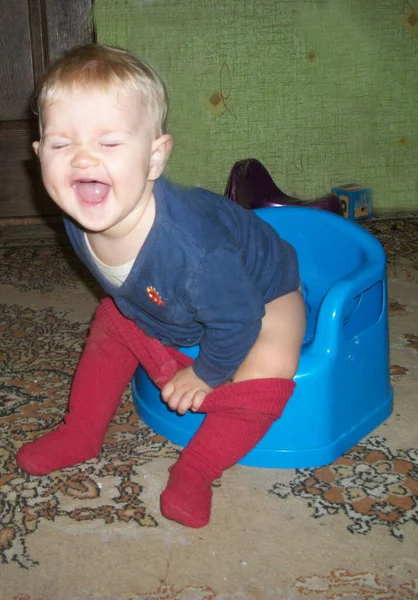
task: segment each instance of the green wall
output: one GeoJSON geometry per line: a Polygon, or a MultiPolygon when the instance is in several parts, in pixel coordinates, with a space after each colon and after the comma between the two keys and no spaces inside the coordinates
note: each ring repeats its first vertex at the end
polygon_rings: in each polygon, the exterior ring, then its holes
{"type": "Polygon", "coordinates": [[[262,161],[282,190],[305,199],[328,192],[333,185],[358,182],[373,188],[375,213],[418,210],[418,122],[416,118],[418,90],[418,2],[389,0],[95,0],[95,19],[99,42],[127,47],[156,68],[166,81],[170,99],[169,128],[175,139],[175,149],[167,171],[172,178],[185,184],[197,184],[223,193],[232,164],[237,160],[253,157],[262,161]]]}

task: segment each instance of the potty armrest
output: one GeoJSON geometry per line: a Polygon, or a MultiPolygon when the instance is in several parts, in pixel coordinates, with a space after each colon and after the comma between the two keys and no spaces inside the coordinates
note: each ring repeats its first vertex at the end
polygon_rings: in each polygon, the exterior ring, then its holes
{"type": "Polygon", "coordinates": [[[375,300],[373,313],[369,313],[368,318],[377,321],[381,314],[386,300],[385,267],[381,262],[369,260],[359,268],[338,280],[333,284],[325,295],[318,310],[315,337],[311,347],[313,352],[329,353],[332,348],[337,348],[346,338],[345,329],[350,319],[355,313],[361,302],[365,303],[364,298],[373,296],[375,300]]]}

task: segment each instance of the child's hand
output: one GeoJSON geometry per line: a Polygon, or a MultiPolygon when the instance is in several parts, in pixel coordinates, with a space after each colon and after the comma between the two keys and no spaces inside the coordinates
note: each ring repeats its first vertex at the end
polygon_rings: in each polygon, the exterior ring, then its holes
{"type": "Polygon", "coordinates": [[[195,374],[191,366],[189,366],[177,372],[175,376],[164,386],[161,392],[163,401],[166,402],[171,409],[176,411],[180,414],[184,414],[190,409],[194,411],[198,410],[202,404],[204,399],[208,393],[213,389],[209,386],[195,374]]]}

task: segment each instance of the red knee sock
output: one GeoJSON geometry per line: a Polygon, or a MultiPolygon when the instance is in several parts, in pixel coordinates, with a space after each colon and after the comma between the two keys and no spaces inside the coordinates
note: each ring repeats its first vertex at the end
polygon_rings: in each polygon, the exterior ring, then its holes
{"type": "Polygon", "coordinates": [[[64,423],[55,430],[34,441],[21,447],[16,456],[17,463],[22,470],[34,475],[41,475],[88,460],[100,452],[108,425],[117,409],[124,390],[131,379],[139,361],[156,384],[162,386],[173,376],[178,369],[190,364],[191,360],[173,349],[167,350],[158,340],[147,337],[132,321],[122,315],[111,299],[107,298],[100,303],[91,325],[89,334],[72,385],[67,415],[64,419],[64,423]]]}
{"type": "Polygon", "coordinates": [[[146,371],[151,380],[161,389],[175,374],[178,370],[186,367],[193,363],[193,359],[174,348],[165,346],[157,339],[149,337],[131,320],[124,317],[112,302],[111,312],[112,318],[112,323],[118,332],[119,338],[132,352],[137,357],[138,361],[146,371]]]}
{"type": "Polygon", "coordinates": [[[191,527],[203,527],[209,522],[212,496],[211,484],[226,469],[237,463],[262,439],[272,424],[281,414],[296,385],[292,380],[271,378],[245,381],[221,386],[208,394],[199,412],[207,412],[203,423],[182,453],[178,461],[171,469],[168,484],[161,496],[161,511],[165,517],[191,527]]]}

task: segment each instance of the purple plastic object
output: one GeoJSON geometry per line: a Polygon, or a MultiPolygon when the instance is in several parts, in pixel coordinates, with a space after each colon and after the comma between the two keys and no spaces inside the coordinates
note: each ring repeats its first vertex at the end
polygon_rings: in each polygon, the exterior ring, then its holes
{"type": "Polygon", "coordinates": [[[233,166],[230,173],[224,195],[245,208],[252,209],[256,209],[265,207],[298,206],[316,208],[328,211],[339,215],[343,214],[342,208],[339,199],[335,194],[331,193],[319,198],[305,201],[289,196],[280,190],[274,182],[271,176],[262,163],[255,159],[247,159],[236,162],[233,166]]]}

